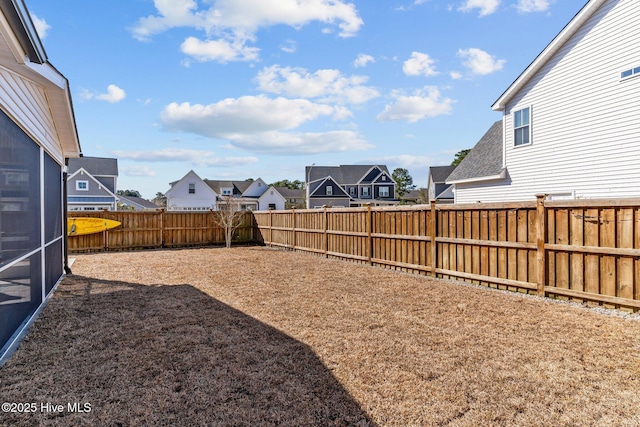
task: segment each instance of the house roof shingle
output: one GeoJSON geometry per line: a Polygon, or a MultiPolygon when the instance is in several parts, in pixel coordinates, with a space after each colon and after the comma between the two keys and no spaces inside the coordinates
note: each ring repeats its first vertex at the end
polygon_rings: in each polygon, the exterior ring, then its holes
{"type": "Polygon", "coordinates": [[[304,197],[305,190],[301,189],[292,189],[285,187],[274,187],[284,198],[289,199],[294,199],[292,198],[300,199],[304,197]]]}
{"type": "Polygon", "coordinates": [[[159,206],[148,200],[139,197],[129,196],[117,195],[121,202],[128,204],[136,204],[143,208],[150,209],[155,209],[159,206]]]}
{"type": "Polygon", "coordinates": [[[387,166],[383,165],[342,165],[338,166],[307,166],[305,169],[305,177],[309,179],[310,182],[330,176],[340,185],[351,184],[357,184],[365,175],[368,171],[374,167],[377,167],[384,172],[389,173],[387,166]]]}
{"type": "Polygon", "coordinates": [[[118,166],[117,159],[113,158],[85,157],[78,158],[69,158],[68,171],[69,175],[73,174],[81,168],[85,169],[89,173],[94,176],[118,176],[118,166]]]}
{"type": "Polygon", "coordinates": [[[503,131],[502,120],[494,123],[463,160],[448,177],[445,182],[450,183],[456,181],[485,177],[496,176],[502,172],[503,168],[503,151],[502,147],[503,139],[503,131]]]}
{"type": "Polygon", "coordinates": [[[445,183],[448,177],[454,170],[457,166],[434,166],[429,168],[429,172],[431,176],[434,183],[445,183]]]}

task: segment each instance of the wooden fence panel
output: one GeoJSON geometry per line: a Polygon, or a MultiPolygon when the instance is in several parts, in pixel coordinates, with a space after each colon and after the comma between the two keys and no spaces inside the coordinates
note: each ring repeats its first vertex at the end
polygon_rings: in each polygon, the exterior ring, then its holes
{"type": "MultiPolygon", "coordinates": [[[[224,229],[220,227],[215,219],[217,212],[166,212],[162,210],[156,211],[115,211],[83,212],[73,211],[68,213],[68,218],[79,217],[87,217],[111,219],[122,223],[119,227],[106,232],[80,236],[68,236],[68,249],[70,253],[107,251],[114,250],[129,250],[151,248],[162,248],[207,245],[224,245],[224,229]]],[[[241,219],[241,224],[234,235],[234,242],[249,242],[254,241],[254,222],[253,215],[249,212],[245,212],[241,219]]]]}
{"type": "MultiPolygon", "coordinates": [[[[541,196],[539,202],[405,207],[334,208],[319,210],[295,210],[246,213],[243,223],[234,236],[236,241],[261,241],[268,245],[416,273],[463,280],[488,286],[599,304],[609,307],[640,310],[640,200],[610,200],[545,201],[541,196]]],[[[70,212],[70,216],[90,216],[114,219],[123,223],[119,229],[93,235],[69,237],[69,252],[116,250],[140,248],[224,244],[224,233],[215,220],[216,212],[190,213],[159,212],[70,212]]]]}

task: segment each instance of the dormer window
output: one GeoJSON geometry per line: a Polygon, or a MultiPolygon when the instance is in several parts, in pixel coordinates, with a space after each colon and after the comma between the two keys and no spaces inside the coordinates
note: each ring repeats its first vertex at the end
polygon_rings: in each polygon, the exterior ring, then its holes
{"type": "Polygon", "coordinates": [[[88,181],[84,180],[80,180],[76,181],[76,190],[81,191],[88,191],[89,189],[88,181]]]}
{"type": "Polygon", "coordinates": [[[326,195],[329,196],[333,195],[333,187],[331,186],[327,186],[326,189],[326,195]]]}
{"type": "Polygon", "coordinates": [[[225,196],[229,196],[233,194],[233,189],[231,188],[221,188],[222,195],[225,196]]]}

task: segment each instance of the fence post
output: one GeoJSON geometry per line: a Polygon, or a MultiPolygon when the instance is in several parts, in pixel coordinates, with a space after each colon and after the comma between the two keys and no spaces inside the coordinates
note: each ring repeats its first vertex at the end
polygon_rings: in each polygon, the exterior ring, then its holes
{"type": "Polygon", "coordinates": [[[162,208],[160,211],[160,238],[161,242],[160,243],[160,247],[163,248],[165,247],[165,215],[166,209],[162,208]]]}
{"type": "Polygon", "coordinates": [[[272,239],[273,241],[272,234],[273,233],[272,226],[272,211],[273,210],[269,209],[269,240],[268,242],[270,247],[272,247],[272,239]]]}
{"type": "Polygon", "coordinates": [[[373,260],[372,254],[373,250],[372,231],[373,226],[372,209],[370,203],[367,208],[367,232],[368,244],[367,248],[368,264],[373,265],[372,258],[373,260]]]}
{"type": "Polygon", "coordinates": [[[296,230],[295,232],[296,226],[296,220],[295,209],[292,209],[292,231],[293,235],[292,240],[292,250],[295,251],[296,243],[296,230]]]}
{"type": "Polygon", "coordinates": [[[537,194],[536,197],[537,239],[537,250],[536,254],[537,272],[537,294],[543,297],[545,296],[546,276],[546,268],[547,270],[545,249],[546,237],[546,210],[544,204],[546,196],[545,194],[537,194]]]}
{"type": "Polygon", "coordinates": [[[430,216],[428,226],[429,233],[431,238],[431,257],[430,261],[431,265],[431,272],[433,277],[437,277],[436,269],[437,267],[437,243],[436,239],[437,231],[437,218],[436,201],[434,200],[430,202],[430,216]]]}
{"type": "Polygon", "coordinates": [[[327,208],[328,207],[324,206],[323,226],[324,242],[324,254],[325,258],[328,258],[328,215],[327,208]]]}
{"type": "MultiPolygon", "coordinates": [[[[108,241],[108,230],[104,230],[103,232],[104,250],[106,252],[108,252],[109,248],[108,241]]],[[[102,212],[101,214],[101,218],[104,219],[109,219],[106,217],[107,211],[106,207],[102,212]]]]}

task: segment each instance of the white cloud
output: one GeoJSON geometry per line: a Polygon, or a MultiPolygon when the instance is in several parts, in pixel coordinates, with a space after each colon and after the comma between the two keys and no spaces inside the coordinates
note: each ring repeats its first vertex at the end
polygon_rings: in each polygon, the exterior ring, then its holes
{"type": "Polygon", "coordinates": [[[181,51],[185,54],[190,56],[201,62],[212,61],[217,61],[223,63],[231,61],[254,61],[258,59],[260,49],[246,46],[245,41],[237,39],[229,41],[227,40],[214,40],[202,41],[194,37],[189,37],[181,44],[181,51]]]}
{"type": "Polygon", "coordinates": [[[330,131],[321,133],[299,133],[269,132],[262,134],[237,137],[230,140],[233,146],[256,152],[262,153],[296,155],[327,153],[366,150],[374,147],[362,139],[355,131],[330,131]]]}
{"type": "MultiPolygon", "coordinates": [[[[340,130],[316,133],[293,131],[298,127],[310,121],[324,117],[340,118],[351,114],[346,108],[314,103],[303,99],[269,98],[263,95],[224,100],[210,105],[197,105],[172,103],[162,111],[160,120],[166,130],[192,133],[215,139],[225,139],[234,147],[262,153],[293,154],[337,152],[372,148],[356,132],[340,130]]],[[[177,158],[176,152],[164,150],[159,155],[169,158],[177,158]]],[[[206,156],[198,155],[200,159],[206,156]]]]}
{"type": "Polygon", "coordinates": [[[462,78],[462,74],[459,72],[455,71],[451,71],[450,73],[450,77],[454,80],[458,80],[462,78]]]}
{"type": "Polygon", "coordinates": [[[458,52],[458,56],[464,59],[463,65],[472,71],[472,73],[478,75],[486,75],[501,70],[506,62],[506,60],[500,59],[500,60],[486,52],[480,49],[474,48],[467,49],[460,49],[458,52]]]}
{"type": "Polygon", "coordinates": [[[366,66],[370,63],[374,63],[375,61],[374,57],[366,54],[360,53],[357,57],[353,64],[355,68],[365,67],[366,66]]]}
{"type": "MultiPolygon", "coordinates": [[[[355,35],[363,24],[354,4],[338,0],[212,0],[204,3],[210,6],[201,10],[195,0],[153,0],[158,14],[141,18],[132,30],[133,36],[138,40],[147,41],[154,35],[176,27],[189,27],[203,31],[208,37],[215,33],[220,40],[200,40],[199,43],[189,42],[194,46],[207,46],[207,51],[213,50],[214,55],[198,55],[199,60],[220,60],[219,50],[225,51],[231,46],[233,52],[245,52],[249,48],[243,45],[249,40],[255,40],[255,34],[259,29],[278,25],[286,25],[296,28],[300,28],[312,22],[320,22],[339,29],[339,37],[349,37],[355,35]]],[[[253,60],[251,55],[230,55],[227,51],[228,60],[253,60]]],[[[324,27],[323,33],[329,28],[324,27]]]]}
{"type": "Polygon", "coordinates": [[[229,98],[216,103],[207,105],[184,103],[180,104],[176,103],[169,104],[161,113],[161,121],[164,127],[169,130],[193,133],[212,138],[219,138],[228,139],[237,135],[258,134],[271,131],[293,129],[308,121],[324,116],[329,116],[336,114],[337,110],[331,106],[314,103],[303,99],[269,98],[263,95],[256,96],[246,96],[235,99],[229,98]]]}
{"type": "Polygon", "coordinates": [[[144,177],[152,177],[156,176],[156,172],[147,166],[143,165],[141,166],[126,166],[120,167],[121,172],[123,172],[125,176],[144,177]]]}
{"type": "Polygon", "coordinates": [[[550,0],[518,0],[516,7],[517,10],[522,13],[539,12],[543,12],[549,9],[550,4],[550,0]]]}
{"type": "Polygon", "coordinates": [[[480,11],[479,17],[483,17],[491,14],[496,11],[500,4],[500,0],[466,0],[464,4],[460,6],[458,10],[465,12],[469,12],[475,9],[479,9],[480,11]]]}
{"type": "Polygon", "coordinates": [[[450,114],[454,101],[448,98],[441,99],[439,90],[436,87],[428,86],[416,91],[410,95],[406,95],[398,91],[391,95],[395,98],[395,102],[386,106],[384,111],[377,116],[377,121],[406,121],[410,123],[416,122],[427,117],[434,117],[439,115],[450,114]]]}
{"type": "Polygon", "coordinates": [[[95,99],[109,102],[110,103],[116,103],[122,101],[126,96],[126,92],[122,89],[115,85],[112,84],[107,87],[107,92],[102,94],[98,94],[85,89],[82,89],[80,96],[81,98],[86,100],[95,99]]]}
{"type": "MultiPolygon", "coordinates": [[[[242,166],[255,163],[259,160],[254,156],[238,157],[219,157],[215,153],[210,151],[186,149],[174,148],[166,148],[161,150],[139,151],[127,151],[117,150],[110,153],[120,159],[141,162],[187,162],[197,166],[207,167],[214,166],[223,167],[242,166]]],[[[129,167],[131,170],[148,170],[147,166],[129,167]]],[[[135,176],[143,176],[141,175],[132,175],[135,176]]]]}
{"type": "Polygon", "coordinates": [[[51,26],[47,24],[45,20],[40,18],[34,14],[32,12],[30,15],[36,30],[40,39],[45,39],[48,33],[49,32],[47,31],[51,29],[51,26]]]}
{"type": "Polygon", "coordinates": [[[296,47],[296,42],[293,40],[288,39],[283,43],[281,44],[280,48],[283,52],[291,54],[296,52],[297,46],[296,47]]]}
{"type": "Polygon", "coordinates": [[[365,76],[345,76],[339,70],[331,69],[322,69],[312,73],[302,68],[281,67],[278,65],[264,68],[256,77],[260,90],[281,95],[306,98],[316,98],[324,102],[332,102],[356,104],[361,104],[379,96],[379,91],[364,85],[369,79],[365,76]]]}
{"type": "Polygon", "coordinates": [[[411,58],[405,61],[403,65],[403,71],[406,75],[411,76],[423,76],[428,77],[437,75],[438,73],[436,70],[434,65],[435,61],[427,54],[419,52],[412,52],[411,58]]]}

